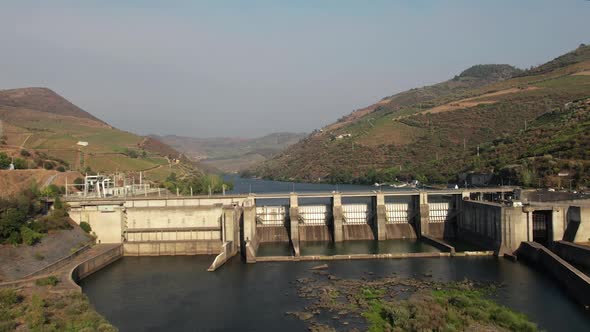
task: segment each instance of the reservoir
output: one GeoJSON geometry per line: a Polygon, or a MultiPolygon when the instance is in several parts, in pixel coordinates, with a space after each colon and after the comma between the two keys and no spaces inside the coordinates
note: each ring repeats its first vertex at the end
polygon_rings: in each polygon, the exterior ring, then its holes
{"type": "MultiPolygon", "coordinates": [[[[215,256],[125,257],[82,280],[81,286],[96,309],[121,331],[306,331],[306,323],[286,312],[300,311],[312,301],[298,296],[298,279],[326,280],[326,276],[313,273],[312,267],[327,263],[326,273],[335,278],[356,279],[396,276],[402,278],[425,279],[443,282],[469,280],[500,285],[492,297],[500,303],[525,314],[544,331],[588,331],[590,327],[590,316],[567,295],[551,277],[522,263],[491,257],[453,257],[337,261],[275,262],[261,262],[246,265],[238,254],[215,272],[206,272],[215,256]]],[[[384,253],[437,252],[436,248],[414,238],[382,241],[306,242],[301,245],[301,256],[384,253]]],[[[301,184],[238,178],[233,177],[234,193],[292,192],[347,190],[366,190],[374,186],[336,186],[325,184],[301,184]]],[[[284,244],[264,243],[259,248],[260,256],[280,256],[289,254],[289,246],[284,244]]],[[[473,250],[466,245],[464,250],[473,250]]]]}
{"type": "MultiPolygon", "coordinates": [[[[323,262],[292,262],[245,264],[236,256],[216,272],[206,272],[207,268],[213,258],[208,256],[177,256],[173,257],[126,257],[81,281],[81,286],[97,310],[122,331],[306,331],[305,323],[284,313],[291,311],[296,311],[305,306],[305,300],[299,298],[296,292],[296,278],[315,278],[310,268],[323,262]]],[[[495,296],[500,303],[526,314],[543,329],[549,331],[588,331],[590,319],[584,311],[566,295],[552,279],[526,265],[492,257],[457,257],[453,258],[423,258],[388,260],[342,261],[327,262],[329,273],[340,278],[354,278],[388,276],[393,274],[400,277],[417,278],[430,278],[443,281],[468,279],[484,282],[497,282],[502,285],[495,296]]]]}

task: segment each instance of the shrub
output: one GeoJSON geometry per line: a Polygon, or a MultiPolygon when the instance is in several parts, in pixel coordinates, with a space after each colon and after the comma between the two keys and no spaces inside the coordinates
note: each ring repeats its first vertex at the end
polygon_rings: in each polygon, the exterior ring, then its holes
{"type": "Polygon", "coordinates": [[[66,170],[64,166],[60,166],[55,169],[60,172],[65,172],[66,170]]]}
{"type": "Polygon", "coordinates": [[[14,245],[20,244],[22,241],[22,237],[20,233],[16,231],[15,231],[11,233],[5,241],[6,243],[14,245]]]}
{"type": "Polygon", "coordinates": [[[55,276],[50,276],[48,277],[36,280],[35,283],[38,286],[54,286],[58,284],[59,283],[59,279],[55,276]]]}
{"type": "Polygon", "coordinates": [[[22,300],[21,296],[18,294],[16,289],[12,288],[2,288],[4,289],[0,289],[0,306],[11,306],[15,304],[16,304],[22,300]]]}
{"type": "Polygon", "coordinates": [[[43,238],[43,234],[34,231],[28,227],[26,226],[22,226],[20,230],[20,231],[22,238],[23,243],[27,245],[33,245],[37,243],[43,238]]]}
{"type": "Polygon", "coordinates": [[[24,159],[20,158],[15,158],[13,164],[15,169],[27,169],[27,163],[24,159]]]}
{"type": "Polygon", "coordinates": [[[0,169],[7,169],[9,166],[11,162],[11,161],[7,154],[2,152],[0,152],[0,169]]]}
{"type": "Polygon", "coordinates": [[[37,329],[42,327],[47,321],[45,309],[45,304],[42,298],[41,298],[36,293],[32,295],[31,303],[28,309],[26,316],[26,320],[27,324],[30,329],[37,329]]]}
{"type": "Polygon", "coordinates": [[[89,223],[85,222],[81,222],[80,224],[80,228],[87,233],[89,233],[93,230],[92,229],[89,223]]]}
{"type": "Polygon", "coordinates": [[[23,150],[20,151],[20,155],[24,157],[29,157],[31,156],[30,152],[27,152],[29,151],[23,149],[23,150]]]}
{"type": "Polygon", "coordinates": [[[45,257],[44,255],[38,252],[35,252],[33,255],[33,256],[35,259],[40,261],[44,259],[45,257]]]}

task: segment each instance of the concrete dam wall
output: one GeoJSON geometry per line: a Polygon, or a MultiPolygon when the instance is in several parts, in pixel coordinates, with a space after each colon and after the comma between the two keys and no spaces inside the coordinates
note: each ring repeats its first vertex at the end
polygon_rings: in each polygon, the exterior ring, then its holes
{"type": "MultiPolygon", "coordinates": [[[[126,255],[165,255],[224,254],[222,261],[240,249],[247,261],[255,261],[259,244],[272,242],[289,243],[296,258],[299,254],[300,243],[307,241],[337,241],[411,239],[426,237],[430,239],[456,239],[474,243],[500,254],[514,252],[523,241],[555,241],[567,236],[583,237],[588,226],[581,222],[588,210],[554,206],[511,206],[472,199],[485,195],[456,190],[445,191],[412,191],[388,193],[335,193],[206,197],[103,199],[69,201],[71,217],[77,222],[88,222],[100,243],[122,243],[126,255]],[[268,199],[287,202],[275,205],[257,205],[268,199]],[[315,197],[329,203],[313,203],[315,197]],[[570,229],[577,226],[575,234],[570,229]]],[[[486,189],[489,196],[495,189],[486,189]]]]}

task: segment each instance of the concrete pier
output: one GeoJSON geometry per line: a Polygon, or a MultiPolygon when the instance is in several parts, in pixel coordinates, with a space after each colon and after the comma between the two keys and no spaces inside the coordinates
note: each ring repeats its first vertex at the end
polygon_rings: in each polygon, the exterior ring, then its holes
{"type": "Polygon", "coordinates": [[[298,196],[295,194],[291,194],[290,197],[289,220],[289,232],[291,247],[293,248],[294,256],[296,257],[300,256],[300,248],[299,225],[299,220],[300,216],[299,215],[298,196]]]}
{"type": "Polygon", "coordinates": [[[342,242],[344,238],[343,229],[343,217],[342,198],[341,194],[335,193],[332,198],[332,205],[333,227],[333,238],[334,242],[342,242]]]}

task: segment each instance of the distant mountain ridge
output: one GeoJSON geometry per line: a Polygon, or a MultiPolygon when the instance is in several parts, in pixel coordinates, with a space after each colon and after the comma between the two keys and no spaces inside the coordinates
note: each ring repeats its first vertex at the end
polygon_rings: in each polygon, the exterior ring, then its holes
{"type": "Polygon", "coordinates": [[[198,161],[204,166],[231,173],[238,172],[251,167],[279,153],[286,148],[296,143],[306,135],[299,133],[280,132],[266,135],[261,137],[253,138],[226,137],[210,138],[199,138],[178,136],[174,135],[160,136],[153,135],[151,136],[162,141],[196,161],[198,161]]]}
{"type": "MultiPolygon", "coordinates": [[[[512,164],[525,164],[517,155],[491,160],[483,160],[482,147],[489,148],[496,142],[519,135],[528,123],[549,112],[564,108],[566,104],[590,97],[590,47],[582,44],[579,48],[544,64],[524,71],[508,65],[475,65],[444,82],[406,91],[387,97],[368,107],[358,110],[319,130],[254,169],[255,174],[266,178],[299,181],[360,182],[366,183],[391,182],[397,179],[416,179],[438,183],[453,181],[457,173],[475,171],[500,173],[501,169],[512,164]]],[[[582,155],[574,162],[585,166],[586,156],[582,155]]],[[[568,169],[573,167],[560,160],[557,167],[568,169]]],[[[536,174],[546,179],[553,174],[536,174]]],[[[523,174],[516,172],[514,181],[523,174]]]]}

